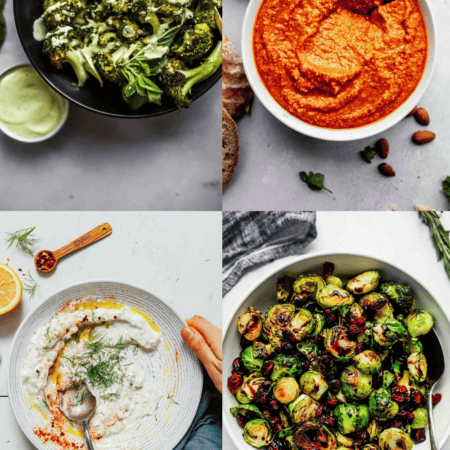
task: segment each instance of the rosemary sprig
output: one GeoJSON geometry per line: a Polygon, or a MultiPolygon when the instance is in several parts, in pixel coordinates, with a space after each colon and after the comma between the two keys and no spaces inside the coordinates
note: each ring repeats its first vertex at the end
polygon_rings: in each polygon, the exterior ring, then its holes
{"type": "Polygon", "coordinates": [[[13,233],[5,233],[9,236],[6,240],[6,243],[9,243],[8,248],[10,248],[16,242],[16,248],[20,248],[31,255],[34,255],[30,247],[34,246],[39,240],[34,237],[32,233],[36,227],[32,227],[27,229],[19,230],[13,233]]]}
{"type": "Polygon", "coordinates": [[[431,233],[436,247],[437,256],[438,260],[444,259],[444,265],[448,275],[450,278],[450,246],[449,231],[445,230],[436,211],[420,211],[419,214],[424,220],[424,221],[430,228],[431,233]]]}
{"type": "Polygon", "coordinates": [[[28,274],[28,278],[24,278],[24,290],[28,292],[31,300],[34,297],[35,293],[37,287],[39,287],[38,283],[34,280],[29,271],[28,274]]]}

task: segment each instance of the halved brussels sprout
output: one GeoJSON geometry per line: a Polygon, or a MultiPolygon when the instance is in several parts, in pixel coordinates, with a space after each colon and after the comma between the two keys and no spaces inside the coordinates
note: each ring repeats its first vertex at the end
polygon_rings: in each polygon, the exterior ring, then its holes
{"type": "Polygon", "coordinates": [[[285,275],[278,279],[277,286],[277,298],[279,303],[284,303],[288,302],[289,299],[292,292],[292,287],[293,283],[295,280],[295,278],[285,275]]]}
{"type": "Polygon", "coordinates": [[[297,309],[294,314],[293,318],[287,328],[290,337],[293,342],[298,342],[310,336],[315,329],[315,320],[311,312],[305,309],[297,309]]]}
{"type": "Polygon", "coordinates": [[[408,369],[414,379],[419,382],[424,382],[426,378],[427,374],[427,362],[426,358],[424,354],[420,352],[415,352],[417,353],[413,353],[408,357],[407,362],[408,369]]]}
{"type": "Polygon", "coordinates": [[[319,448],[322,450],[333,450],[337,448],[337,442],[335,437],[331,431],[323,424],[311,421],[309,421],[302,424],[298,429],[293,436],[296,444],[301,450],[315,450],[319,448]]]}
{"type": "MultiPolygon", "coordinates": [[[[243,379],[245,380],[241,386],[243,391],[249,399],[254,400],[256,397],[258,391],[262,384],[264,384],[267,380],[263,376],[258,373],[253,373],[243,379]]],[[[247,403],[245,402],[239,401],[242,403],[247,403]]]]}
{"type": "Polygon", "coordinates": [[[264,419],[255,419],[248,422],[245,426],[243,432],[243,437],[246,442],[254,447],[258,448],[269,445],[274,439],[274,434],[268,421],[264,419]]]}
{"type": "Polygon", "coordinates": [[[322,291],[320,296],[317,299],[318,304],[324,309],[329,308],[338,307],[354,303],[353,296],[347,291],[336,286],[332,285],[327,285],[322,291]]]}
{"type": "Polygon", "coordinates": [[[359,370],[353,366],[349,366],[343,370],[340,379],[341,383],[341,387],[344,394],[351,399],[356,400],[360,400],[365,398],[369,396],[372,390],[372,376],[364,373],[359,370]]]}
{"type": "Polygon", "coordinates": [[[247,404],[252,402],[252,399],[247,396],[246,392],[242,389],[242,385],[238,387],[238,388],[236,391],[236,399],[242,404],[247,404]]]}
{"type": "Polygon", "coordinates": [[[366,329],[364,333],[358,335],[357,340],[358,343],[362,343],[366,345],[367,346],[372,347],[374,343],[373,329],[374,325],[372,322],[366,322],[365,325],[366,325],[366,329]]]}
{"type": "Polygon", "coordinates": [[[381,427],[375,419],[373,419],[369,424],[369,425],[366,430],[368,432],[369,436],[369,441],[373,442],[374,441],[378,441],[378,437],[380,432],[381,432],[381,427]]]}
{"type": "Polygon", "coordinates": [[[338,432],[336,432],[336,437],[337,443],[338,445],[343,447],[350,448],[353,446],[354,440],[338,432]]]}
{"type": "Polygon", "coordinates": [[[426,392],[426,388],[424,386],[420,386],[414,379],[409,371],[404,371],[402,376],[398,382],[397,385],[406,387],[406,388],[409,394],[410,393],[412,389],[418,390],[423,394],[427,393],[426,392]]]}
{"type": "Polygon", "coordinates": [[[345,434],[353,433],[362,429],[368,426],[369,422],[369,410],[366,405],[362,405],[340,404],[333,412],[336,418],[337,422],[337,427],[340,433],[345,434]]]}
{"type": "Polygon", "coordinates": [[[370,350],[366,350],[354,356],[353,359],[356,367],[363,372],[369,374],[374,374],[380,371],[382,362],[379,356],[374,352],[370,350]]]}
{"type": "Polygon", "coordinates": [[[389,348],[393,346],[398,340],[407,338],[407,331],[400,322],[393,318],[389,318],[383,323],[376,323],[372,329],[374,340],[380,347],[389,348]]]}
{"type": "Polygon", "coordinates": [[[270,410],[264,410],[263,415],[269,422],[274,432],[277,433],[290,426],[290,423],[286,412],[280,409],[278,411],[270,410]]]}
{"type": "Polygon", "coordinates": [[[284,404],[288,404],[294,401],[300,394],[300,389],[299,385],[296,380],[292,377],[283,377],[278,379],[273,389],[273,393],[275,397],[279,402],[284,404]]]}
{"type": "Polygon", "coordinates": [[[380,278],[380,274],[376,271],[368,271],[358,275],[347,282],[346,288],[352,293],[360,295],[368,293],[376,289],[378,285],[380,278]]]}
{"type": "Polygon", "coordinates": [[[325,341],[325,345],[327,349],[336,360],[338,362],[343,362],[350,361],[356,353],[356,342],[350,340],[348,336],[348,332],[347,328],[343,327],[336,326],[326,330],[325,341]]]}
{"type": "Polygon", "coordinates": [[[323,375],[318,372],[314,371],[309,371],[302,374],[300,378],[300,385],[302,392],[308,395],[315,400],[320,400],[321,396],[328,390],[328,384],[326,380],[323,375]]]}
{"type": "Polygon", "coordinates": [[[408,314],[414,310],[415,303],[411,287],[405,283],[393,281],[381,284],[380,288],[380,292],[390,299],[394,304],[397,307],[402,311],[408,314]]]}
{"type": "Polygon", "coordinates": [[[283,335],[283,331],[286,330],[292,319],[295,311],[295,306],[291,304],[279,304],[271,307],[266,313],[266,319],[264,320],[263,329],[264,332],[272,343],[276,346],[280,341],[283,335]]]}
{"type": "Polygon", "coordinates": [[[425,428],[428,424],[428,412],[427,408],[422,407],[418,407],[413,411],[414,417],[414,418],[411,424],[411,428],[414,429],[418,429],[425,428]]]}
{"type": "Polygon", "coordinates": [[[373,322],[378,323],[384,322],[385,319],[394,316],[394,310],[391,304],[385,296],[376,292],[372,292],[369,294],[367,294],[360,298],[359,303],[364,309],[368,309],[373,311],[373,322]],[[381,307],[377,308],[377,305],[381,304],[386,303],[381,307]]]}
{"type": "Polygon", "coordinates": [[[257,416],[260,418],[264,418],[264,416],[261,412],[257,406],[249,404],[241,404],[237,406],[230,409],[231,414],[235,417],[237,417],[237,415],[241,415],[245,417],[248,417],[257,416]]]}
{"type": "Polygon", "coordinates": [[[254,357],[253,350],[253,346],[249,346],[243,351],[241,355],[241,359],[244,365],[249,372],[260,372],[263,364],[263,359],[258,359],[254,357]]]}
{"type": "Polygon", "coordinates": [[[337,286],[338,288],[342,288],[343,286],[343,284],[340,278],[336,277],[331,275],[326,278],[326,284],[329,285],[337,286]]]}
{"type": "Polygon", "coordinates": [[[391,386],[391,385],[395,380],[395,375],[390,372],[386,370],[384,370],[383,373],[383,383],[382,388],[385,389],[386,389],[391,386]]]}
{"type": "Polygon", "coordinates": [[[378,444],[373,443],[369,443],[365,445],[364,444],[363,450],[380,450],[380,448],[378,444]]]}
{"type": "Polygon", "coordinates": [[[298,424],[306,421],[315,418],[318,409],[320,405],[319,403],[305,394],[301,394],[294,402],[290,403],[288,407],[290,416],[293,422],[298,424]]]}
{"type": "Polygon", "coordinates": [[[402,345],[405,352],[409,354],[417,352],[422,352],[423,350],[423,346],[419,339],[417,338],[412,338],[405,341],[402,341],[402,345]]]}
{"type": "Polygon", "coordinates": [[[293,285],[293,289],[296,294],[303,300],[317,300],[318,296],[319,296],[321,291],[325,288],[326,284],[324,280],[319,276],[315,274],[304,274],[306,275],[301,275],[294,281],[293,285]]]}
{"type": "Polygon", "coordinates": [[[416,309],[413,313],[409,314],[406,319],[406,325],[409,333],[411,337],[415,338],[419,336],[427,334],[434,326],[434,319],[432,315],[426,311],[421,309],[416,309]]]}
{"type": "Polygon", "coordinates": [[[409,435],[405,432],[398,428],[388,428],[380,434],[378,443],[382,450],[411,450],[413,446],[413,443],[409,435]]]}
{"type": "Polygon", "coordinates": [[[261,313],[254,308],[250,307],[248,313],[244,313],[238,320],[238,330],[241,335],[246,339],[250,341],[254,341],[261,335],[263,323],[263,317],[261,313]]]}
{"type": "Polygon", "coordinates": [[[254,341],[253,344],[253,357],[256,359],[264,359],[270,356],[273,352],[273,348],[271,344],[267,344],[263,342],[258,341],[254,341]]]}
{"type": "Polygon", "coordinates": [[[325,320],[322,314],[316,313],[315,315],[314,313],[315,326],[313,330],[311,332],[310,336],[313,337],[320,334],[321,333],[323,329],[325,324],[325,320]]]}
{"type": "Polygon", "coordinates": [[[391,396],[389,391],[385,389],[378,389],[377,391],[373,391],[369,399],[369,410],[371,415],[376,419],[381,421],[385,421],[393,418],[399,411],[399,407],[397,403],[391,399],[391,396]]]}
{"type": "Polygon", "coordinates": [[[297,355],[291,355],[277,354],[273,360],[274,362],[274,366],[270,377],[272,381],[276,381],[282,377],[293,377],[297,375],[301,372],[301,363],[297,355]]]}
{"type": "Polygon", "coordinates": [[[350,305],[346,305],[341,308],[341,313],[344,324],[348,326],[352,324],[355,319],[364,318],[364,312],[360,305],[358,303],[354,303],[350,305]]]}

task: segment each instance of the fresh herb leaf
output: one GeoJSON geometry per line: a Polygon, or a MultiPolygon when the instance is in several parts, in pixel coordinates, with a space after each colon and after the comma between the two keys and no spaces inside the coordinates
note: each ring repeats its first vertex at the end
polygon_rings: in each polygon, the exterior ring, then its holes
{"type": "Polygon", "coordinates": [[[450,203],[450,176],[446,176],[448,177],[443,181],[442,182],[442,190],[447,199],[448,203],[450,203]]]}
{"type": "Polygon", "coordinates": [[[369,146],[367,146],[364,150],[360,152],[362,159],[368,163],[371,163],[372,159],[376,156],[377,152],[376,149],[369,146]]]}
{"type": "Polygon", "coordinates": [[[19,230],[13,233],[5,233],[9,236],[6,240],[6,243],[8,243],[8,249],[16,242],[16,248],[20,248],[31,255],[34,255],[30,247],[34,246],[40,240],[33,237],[32,233],[36,227],[32,227],[27,229],[19,230]]]}
{"type": "Polygon", "coordinates": [[[34,297],[35,293],[37,287],[39,287],[38,283],[34,280],[29,271],[28,274],[28,278],[24,278],[24,290],[28,292],[31,300],[34,297]]]}
{"type": "Polygon", "coordinates": [[[28,381],[30,377],[27,377],[23,380],[22,384],[24,384],[28,381]]]}
{"type": "Polygon", "coordinates": [[[186,17],[186,10],[184,10],[182,15],[180,24],[177,26],[172,28],[167,31],[159,38],[158,37],[157,45],[160,46],[170,47],[176,36],[182,27],[185,21],[186,17]]]}
{"type": "Polygon", "coordinates": [[[329,192],[331,193],[333,192],[324,187],[324,175],[320,173],[316,173],[316,174],[311,171],[307,174],[303,171],[299,173],[300,179],[306,183],[307,183],[308,187],[313,190],[319,190],[324,189],[329,192]]]}

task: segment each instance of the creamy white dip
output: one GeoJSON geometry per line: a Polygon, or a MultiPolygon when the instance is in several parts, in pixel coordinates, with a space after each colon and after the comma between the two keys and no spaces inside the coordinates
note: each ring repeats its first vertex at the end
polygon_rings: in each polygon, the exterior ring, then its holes
{"type": "Polygon", "coordinates": [[[102,302],[98,302],[98,310],[76,309],[82,301],[88,301],[93,299],[84,299],[80,301],[71,302],[49,322],[37,331],[30,343],[21,375],[23,388],[26,395],[41,411],[50,412],[49,422],[54,423],[60,415],[58,393],[69,389],[87,385],[97,399],[96,411],[90,421],[90,431],[94,438],[100,440],[105,437],[137,428],[145,417],[152,413],[162,395],[159,380],[145,380],[145,371],[148,360],[146,353],[155,351],[160,340],[160,333],[154,330],[145,318],[126,307],[119,309],[102,308],[102,302]],[[57,362],[57,376],[49,376],[49,370],[57,362]],[[88,326],[84,333],[77,333],[88,326]],[[79,339],[70,339],[76,335],[79,339]]]}

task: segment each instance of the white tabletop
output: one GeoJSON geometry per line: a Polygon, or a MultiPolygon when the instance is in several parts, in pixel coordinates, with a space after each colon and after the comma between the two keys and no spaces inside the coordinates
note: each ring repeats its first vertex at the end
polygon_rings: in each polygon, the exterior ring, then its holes
{"type": "MultiPolygon", "coordinates": [[[[328,252],[366,253],[372,256],[384,259],[400,266],[412,274],[416,274],[426,284],[433,285],[434,289],[444,295],[450,296],[450,280],[444,268],[443,262],[437,262],[435,250],[428,227],[421,222],[416,212],[317,212],[317,219],[318,237],[305,249],[305,253],[330,251],[328,252]]],[[[287,257],[265,265],[246,274],[239,282],[223,299],[223,322],[226,322],[230,313],[251,285],[264,278],[274,267],[286,265],[296,257],[287,257]]],[[[233,443],[230,437],[224,428],[223,437],[223,449],[232,450],[237,448],[233,443]]],[[[442,221],[446,229],[450,229],[450,213],[446,213],[442,221]]],[[[228,377],[232,369],[224,366],[224,377],[228,377]]],[[[442,450],[450,450],[450,441],[448,441],[442,450]]],[[[448,315],[450,312],[450,303],[445,309],[448,315]]]]}
{"type": "MultiPolygon", "coordinates": [[[[0,210],[74,210],[156,210],[221,210],[221,167],[219,150],[221,130],[221,85],[219,81],[212,89],[192,104],[192,108],[149,119],[116,119],[95,114],[72,104],[68,121],[59,134],[50,140],[37,144],[20,143],[0,133],[0,210]]],[[[13,0],[6,0],[5,17],[7,24],[6,40],[0,51],[0,72],[10,66],[28,62],[16,32],[13,14],[13,0]]]]}
{"type": "Polygon", "coordinates": [[[40,286],[32,300],[25,291],[19,306],[12,312],[0,317],[0,349],[3,358],[0,364],[0,449],[34,449],[23,434],[15,420],[6,395],[6,366],[10,347],[15,331],[24,317],[40,302],[54,292],[77,282],[95,279],[110,279],[136,285],[147,290],[168,304],[184,319],[199,314],[216,325],[221,326],[220,304],[221,289],[221,212],[125,213],[116,212],[110,213],[89,212],[81,214],[68,212],[42,213],[0,213],[0,263],[7,263],[19,274],[30,271],[40,286]],[[54,275],[41,277],[34,268],[32,257],[17,249],[8,249],[4,243],[5,233],[36,225],[35,235],[42,240],[34,247],[37,251],[43,249],[55,250],[104,222],[109,222],[113,229],[112,235],[60,261],[54,275]]]}
{"type": "MultiPolygon", "coordinates": [[[[411,142],[412,133],[422,128],[411,118],[405,119],[389,130],[373,137],[353,142],[334,143],[307,137],[292,130],[273,117],[256,98],[251,114],[238,121],[240,148],[239,163],[232,179],[224,190],[224,210],[366,210],[385,210],[396,204],[400,210],[412,210],[415,204],[427,205],[436,209],[449,209],[446,200],[441,191],[441,181],[450,175],[450,160],[447,147],[448,124],[450,120],[450,109],[442,98],[450,94],[450,61],[449,55],[450,29],[448,22],[450,15],[447,0],[429,0],[436,23],[438,42],[436,66],[430,85],[419,104],[427,109],[431,118],[431,124],[426,128],[438,134],[434,142],[420,147],[411,142]],[[367,146],[373,146],[380,137],[387,138],[390,144],[390,154],[386,162],[394,167],[397,176],[385,179],[378,171],[377,166],[384,161],[377,157],[369,165],[357,154],[367,146]],[[299,178],[300,171],[325,173],[325,186],[334,193],[312,191],[299,178]]],[[[248,0],[227,0],[227,6],[224,10],[225,32],[239,52],[241,47],[241,31],[248,0]]]]}

